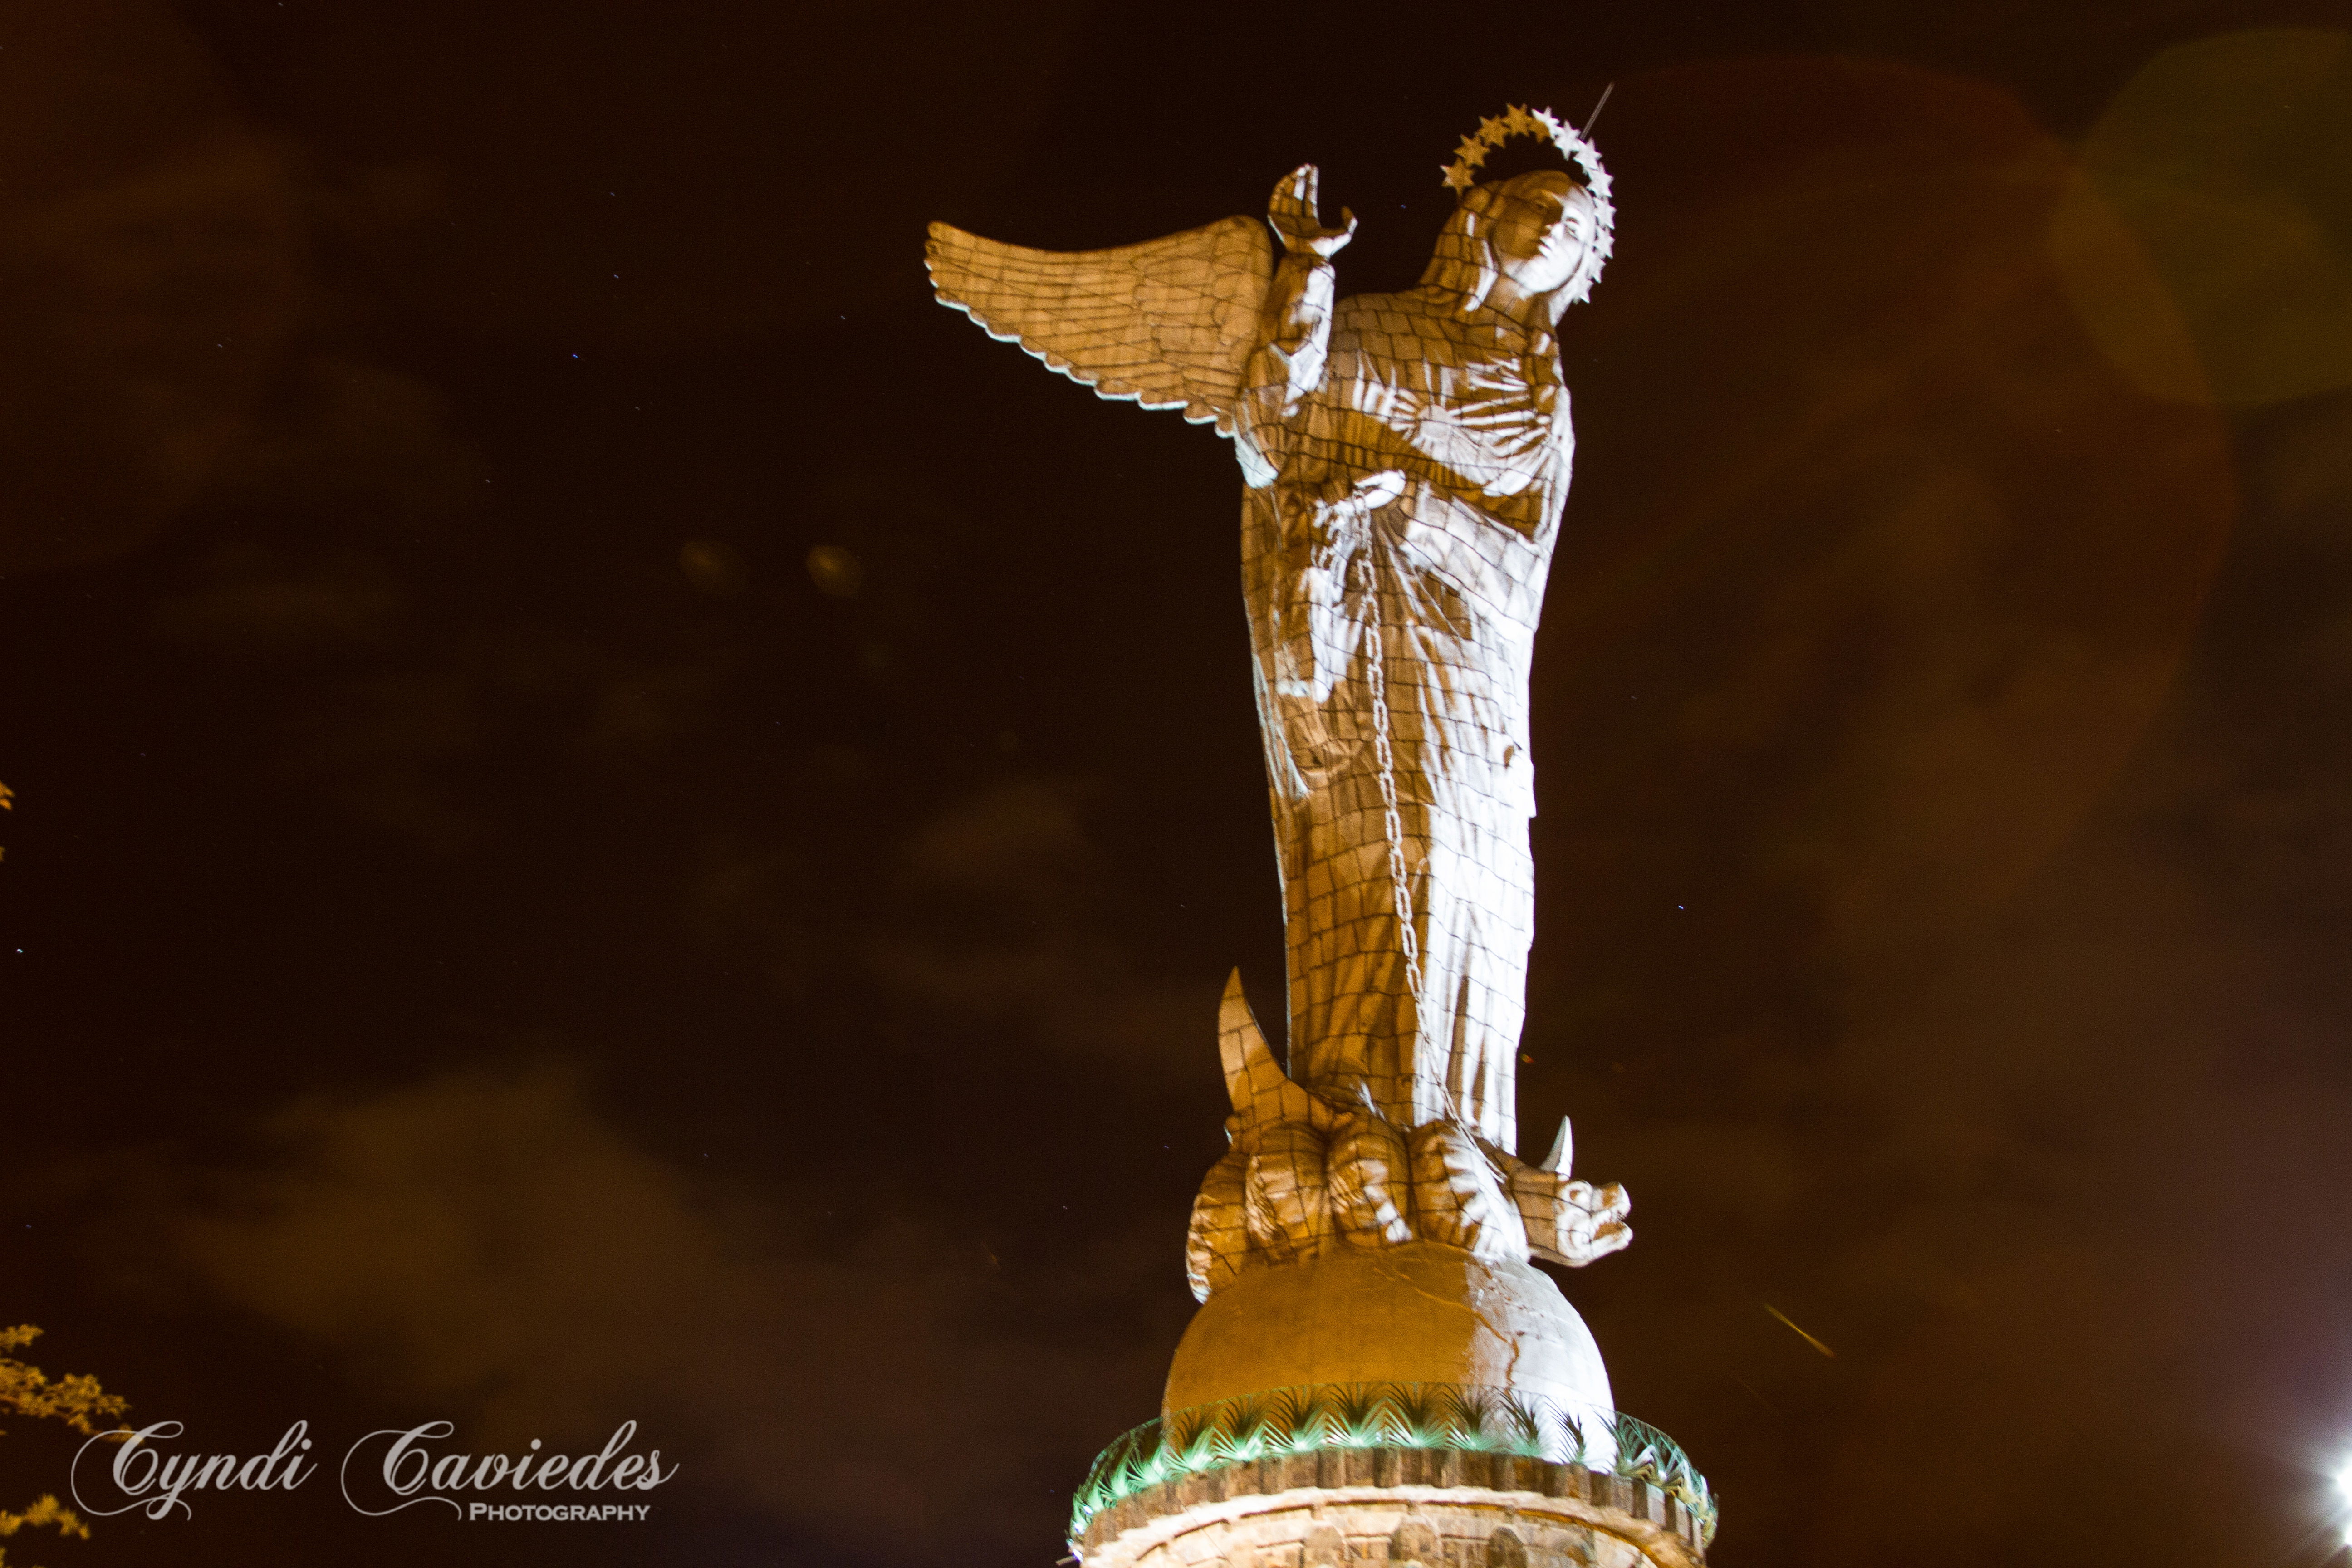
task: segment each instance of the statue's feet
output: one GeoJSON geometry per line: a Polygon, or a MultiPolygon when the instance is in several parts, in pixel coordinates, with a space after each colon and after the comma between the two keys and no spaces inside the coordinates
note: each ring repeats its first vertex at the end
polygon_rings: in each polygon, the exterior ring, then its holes
{"type": "Polygon", "coordinates": [[[1544,1260],[1579,1268],[1630,1244],[1629,1201],[1621,1186],[1570,1180],[1571,1142],[1565,1122],[1549,1156],[1538,1166],[1486,1143],[1460,1121],[1441,1118],[1407,1130],[1381,1116],[1363,1084],[1296,1084],[1276,1065],[1249,1012],[1236,975],[1230,981],[1221,1016],[1221,1044],[1234,1113],[1226,1124],[1234,1146],[1208,1174],[1194,1205],[1187,1247],[1188,1276],[1202,1301],[1250,1266],[1297,1262],[1339,1248],[1378,1248],[1422,1239],[1457,1247],[1487,1262],[1544,1260]]]}
{"type": "Polygon", "coordinates": [[[1468,1129],[1456,1122],[1437,1120],[1412,1130],[1411,1137],[1414,1231],[1423,1238],[1458,1247],[1487,1261],[1525,1261],[1529,1255],[1529,1237],[1517,1204],[1506,1187],[1504,1173],[1468,1129]]]}
{"type": "Polygon", "coordinates": [[[1196,1201],[1186,1252],[1194,1294],[1202,1300],[1249,1266],[1296,1262],[1340,1247],[1374,1248],[1423,1239],[1459,1247],[1488,1262],[1542,1260],[1580,1268],[1630,1244],[1630,1202],[1622,1186],[1571,1180],[1565,1172],[1528,1163],[1483,1143],[1465,1124],[1441,1119],[1404,1132],[1366,1109],[1343,1112],[1318,1099],[1313,1121],[1235,1121],[1234,1148],[1210,1173],[1196,1201]]]}

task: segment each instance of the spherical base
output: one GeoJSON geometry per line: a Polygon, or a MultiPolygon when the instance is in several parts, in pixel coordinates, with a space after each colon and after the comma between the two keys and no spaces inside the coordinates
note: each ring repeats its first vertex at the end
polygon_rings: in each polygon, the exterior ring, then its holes
{"type": "Polygon", "coordinates": [[[1166,1385],[1163,1414],[1284,1387],[1372,1383],[1449,1384],[1514,1390],[1572,1410],[1614,1408],[1606,1372],[1594,1338],[1551,1279],[1527,1263],[1483,1261],[1460,1249],[1430,1241],[1375,1248],[1345,1247],[1303,1262],[1251,1268],[1213,1295],[1196,1315],[1178,1348],[1166,1385]]]}

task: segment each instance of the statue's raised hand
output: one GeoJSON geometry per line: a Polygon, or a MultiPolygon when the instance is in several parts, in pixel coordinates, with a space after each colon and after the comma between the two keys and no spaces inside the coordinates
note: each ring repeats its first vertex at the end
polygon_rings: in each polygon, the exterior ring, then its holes
{"type": "Polygon", "coordinates": [[[1308,253],[1319,258],[1328,258],[1349,242],[1358,223],[1350,211],[1342,207],[1342,228],[1328,229],[1320,225],[1318,194],[1318,171],[1314,164],[1303,164],[1278,181],[1269,200],[1268,219],[1288,251],[1308,253]]]}

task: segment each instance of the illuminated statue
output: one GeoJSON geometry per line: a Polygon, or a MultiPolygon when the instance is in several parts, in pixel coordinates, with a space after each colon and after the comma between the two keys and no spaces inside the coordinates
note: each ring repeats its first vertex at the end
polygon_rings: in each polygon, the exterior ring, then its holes
{"type": "Polygon", "coordinates": [[[1222,1021],[1234,1146],[1203,1184],[1188,1250],[1194,1289],[1204,1299],[1250,1265],[1427,1239],[1487,1258],[1586,1263],[1628,1243],[1623,1192],[1569,1180],[1567,1126],[1542,1166],[1517,1160],[1514,1085],[1533,916],[1528,677],[1543,589],[1570,478],[1572,437],[1554,329],[1567,305],[1585,298],[1610,251],[1612,216],[1607,174],[1591,145],[1548,114],[1515,109],[1467,140],[1446,178],[1460,200],[1418,289],[1335,301],[1331,258],[1355,229],[1321,226],[1312,164],[1278,183],[1269,206],[1279,261],[1260,223],[1242,216],[1140,246],[1077,255],[1020,249],[934,224],[929,260],[940,299],[1103,395],[1175,410],[1233,438],[1244,478],[1242,565],[1286,911],[1290,1072],[1277,1068],[1234,981],[1222,1021]],[[1549,140],[1569,166],[1483,184],[1475,177],[1488,151],[1514,134],[1549,140]]]}

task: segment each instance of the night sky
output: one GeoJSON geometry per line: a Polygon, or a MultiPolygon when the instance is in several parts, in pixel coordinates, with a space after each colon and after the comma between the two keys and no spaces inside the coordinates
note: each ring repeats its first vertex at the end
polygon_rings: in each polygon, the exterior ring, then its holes
{"type": "MultiPolygon", "coordinates": [[[[1452,202],[1437,176],[1461,134],[1514,101],[1600,120],[1621,210],[1614,261],[1561,332],[1580,447],[1534,676],[1539,905],[1519,1104],[1528,1152],[1573,1113],[1580,1173],[1631,1189],[1635,1246],[1561,1282],[1600,1339],[1622,1406],[1677,1436],[1722,1494],[1724,1568],[2015,1563],[2311,1564],[2341,1548],[2330,1475],[2352,1447],[2352,61],[2337,5],[2277,0],[1850,1],[1406,8],[1051,3],[951,10],[499,0],[19,0],[0,8],[0,1029],[14,1095],[0,1161],[0,1322],[38,1322],[42,1366],[95,1374],[197,1452],[251,1454],[304,1418],[331,1466],[293,1493],[193,1493],[194,1516],[7,1543],[48,1568],[324,1563],[1048,1566],[1087,1460],[1147,1417],[1192,1307],[1181,1251],[1193,1187],[1223,1148],[1215,1000],[1236,963],[1270,1031],[1283,1016],[1281,920],[1238,589],[1236,467],[1213,433],[1078,389],[929,300],[925,223],[1058,249],[1132,243],[1246,212],[1301,161],[1361,220],[1342,290],[1412,285],[1452,202]],[[642,1524],[459,1523],[436,1509],[360,1518],[331,1465],[362,1433],[441,1418],[460,1451],[594,1448],[625,1419],[681,1470],[642,1524]]],[[[64,1488],[73,1435],[16,1416],[0,1438],[0,1507],[64,1488]]]]}

